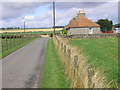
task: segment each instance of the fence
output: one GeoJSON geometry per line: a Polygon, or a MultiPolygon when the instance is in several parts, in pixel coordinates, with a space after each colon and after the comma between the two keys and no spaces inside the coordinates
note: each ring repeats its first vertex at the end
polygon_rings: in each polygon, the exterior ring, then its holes
{"type": "Polygon", "coordinates": [[[120,37],[120,34],[109,33],[105,33],[103,34],[83,34],[69,35],[62,35],[60,36],[67,38],[76,39],[79,38],[77,39],[81,38],[83,39],[84,38],[102,38],[115,37],[120,37]]]}
{"type": "Polygon", "coordinates": [[[1,37],[0,37],[2,41],[2,53],[3,53],[15,47],[16,46],[17,46],[25,42],[37,37],[40,37],[40,35],[1,35],[1,37]]]}
{"type": "Polygon", "coordinates": [[[108,88],[110,87],[108,81],[107,83],[106,78],[102,73],[102,71],[98,69],[90,68],[90,64],[89,66],[86,61],[87,60],[87,56],[86,58],[82,53],[79,48],[75,47],[71,47],[69,43],[68,39],[65,38],[57,35],[54,35],[53,38],[53,40],[59,55],[60,55],[62,62],[65,68],[65,75],[66,73],[71,80],[71,87],[74,88],[108,88]]]}

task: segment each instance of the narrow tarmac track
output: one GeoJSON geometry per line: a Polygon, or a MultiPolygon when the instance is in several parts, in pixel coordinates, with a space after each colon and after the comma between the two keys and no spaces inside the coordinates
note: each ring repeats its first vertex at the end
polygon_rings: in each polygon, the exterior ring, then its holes
{"type": "Polygon", "coordinates": [[[40,74],[42,70],[42,66],[44,58],[44,56],[46,48],[47,42],[49,38],[40,38],[38,39],[37,39],[33,41],[27,45],[18,50],[4,58],[3,60],[2,58],[2,88],[35,88],[37,87],[37,83],[40,82],[40,74]]]}

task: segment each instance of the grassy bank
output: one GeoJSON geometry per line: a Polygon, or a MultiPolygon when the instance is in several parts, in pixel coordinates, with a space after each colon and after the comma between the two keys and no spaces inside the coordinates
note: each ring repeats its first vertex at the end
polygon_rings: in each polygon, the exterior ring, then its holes
{"type": "Polygon", "coordinates": [[[60,61],[60,59],[58,55],[52,40],[50,39],[48,42],[47,48],[46,51],[45,60],[43,70],[42,78],[42,82],[40,87],[43,88],[69,88],[69,83],[64,74],[64,70],[62,65],[60,61]]]}
{"type": "MultiPolygon", "coordinates": [[[[107,77],[108,82],[113,80],[113,81],[117,83],[118,81],[118,38],[104,38],[102,39],[87,39],[75,40],[71,40],[70,42],[73,46],[77,46],[81,48],[83,53],[87,56],[85,57],[88,57],[88,63],[91,64],[91,67],[98,68],[98,67],[102,70],[104,70],[104,73],[107,77]]],[[[114,87],[117,85],[113,84],[112,87],[114,87]]]]}
{"type": "Polygon", "coordinates": [[[11,47],[11,44],[9,38],[7,42],[9,43],[7,43],[8,45],[6,47],[5,40],[4,39],[0,40],[2,41],[2,45],[0,46],[2,46],[0,50],[2,53],[2,57],[0,57],[1,58],[3,58],[13,52],[24,46],[29,43],[33,41],[35,38],[31,38],[33,39],[27,40],[27,39],[23,41],[23,39],[21,39],[21,42],[23,42],[18,44],[17,43],[18,43],[16,39],[14,43],[15,44],[16,44],[18,45],[16,45],[13,47],[11,47]],[[7,49],[6,50],[6,48],[7,48],[7,49]]]}

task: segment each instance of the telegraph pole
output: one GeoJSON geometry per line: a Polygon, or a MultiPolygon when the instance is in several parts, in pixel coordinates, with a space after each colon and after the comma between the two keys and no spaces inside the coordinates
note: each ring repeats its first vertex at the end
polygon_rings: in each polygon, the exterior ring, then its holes
{"type": "Polygon", "coordinates": [[[25,32],[25,19],[24,21],[24,34],[25,32]]]}
{"type": "Polygon", "coordinates": [[[53,0],[53,21],[54,33],[55,35],[55,2],[53,0]]]}

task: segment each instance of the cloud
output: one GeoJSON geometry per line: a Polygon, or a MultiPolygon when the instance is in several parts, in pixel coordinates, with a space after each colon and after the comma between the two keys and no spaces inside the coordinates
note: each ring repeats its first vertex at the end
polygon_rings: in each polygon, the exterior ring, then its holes
{"type": "Polygon", "coordinates": [[[52,20],[52,14],[51,10],[49,10],[45,13],[42,13],[36,16],[26,16],[28,15],[20,17],[15,19],[5,20],[2,21],[2,26],[0,26],[0,27],[4,26],[2,27],[17,27],[15,26],[23,28],[23,20],[26,20],[26,26],[27,28],[36,27],[48,27],[52,26],[53,21],[52,20]]]}
{"type": "Polygon", "coordinates": [[[69,23],[70,19],[71,19],[76,15],[79,10],[83,9],[86,13],[86,17],[87,17],[93,21],[95,22],[100,19],[107,19],[112,20],[114,24],[118,23],[118,3],[116,2],[109,2],[105,3],[101,3],[103,4],[97,6],[93,8],[93,7],[90,8],[86,6],[87,7],[81,8],[73,8],[65,10],[63,11],[65,12],[59,13],[59,10],[57,13],[57,17],[58,17],[57,21],[60,26],[59,22],[60,24],[62,20],[63,23],[60,25],[65,25],[69,23]]]}
{"type": "Polygon", "coordinates": [[[33,16],[26,16],[25,15],[24,20],[28,21],[35,20],[35,17],[33,16]]]}
{"type": "Polygon", "coordinates": [[[107,18],[111,20],[115,23],[118,23],[118,3],[116,2],[108,2],[110,3],[106,3],[102,5],[92,9],[91,8],[87,8],[85,9],[87,13],[87,17],[91,18],[93,18],[91,19],[95,21],[102,18],[105,19],[107,18]]]}
{"type": "MultiPolygon", "coordinates": [[[[98,21],[96,20],[101,19],[107,18],[111,20],[115,23],[119,22],[118,21],[118,4],[117,2],[97,3],[82,3],[76,4],[78,3],[71,3],[69,6],[68,3],[63,2],[65,3],[56,3],[56,8],[57,6],[56,13],[56,26],[62,26],[67,25],[72,18],[77,14],[79,10],[84,9],[84,10],[86,13],[86,17],[94,21],[98,21]]],[[[9,5],[9,4],[6,6],[4,4],[4,6],[11,10],[7,12],[5,12],[9,14],[5,14],[4,12],[5,18],[2,23],[4,24],[0,27],[14,27],[16,26],[23,27],[23,21],[21,20],[25,19],[27,20],[26,23],[26,27],[49,27],[53,26],[52,10],[52,6],[45,12],[40,13],[37,15],[32,15],[29,13],[34,13],[37,8],[41,5],[46,5],[50,3],[41,4],[43,3],[30,3],[26,4],[22,3],[21,5],[20,3],[17,5],[15,6],[9,5]]],[[[44,7],[43,8],[44,10],[44,7]]]]}
{"type": "Polygon", "coordinates": [[[43,2],[45,3],[41,2],[3,2],[2,5],[2,16],[1,15],[0,18],[1,16],[3,20],[5,19],[9,19],[16,18],[20,17],[26,14],[35,13],[35,10],[42,5],[49,4],[47,3],[43,2]]]}
{"type": "Polygon", "coordinates": [[[103,4],[107,2],[86,2],[82,1],[84,2],[56,2],[56,8],[59,9],[64,9],[77,8],[87,8],[85,7],[89,8],[93,8],[103,4]]]}

